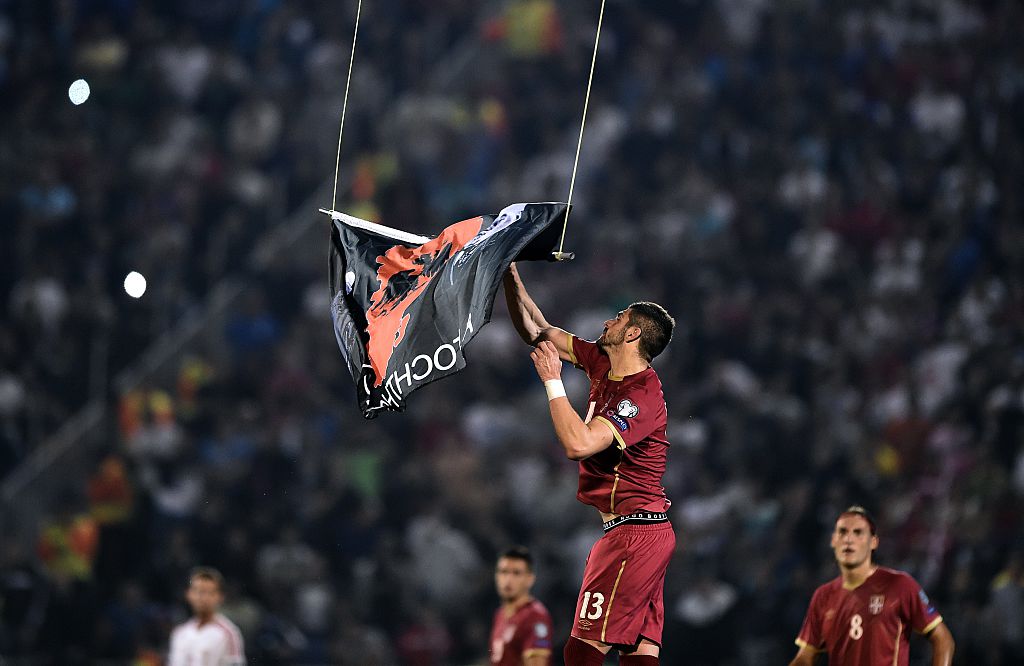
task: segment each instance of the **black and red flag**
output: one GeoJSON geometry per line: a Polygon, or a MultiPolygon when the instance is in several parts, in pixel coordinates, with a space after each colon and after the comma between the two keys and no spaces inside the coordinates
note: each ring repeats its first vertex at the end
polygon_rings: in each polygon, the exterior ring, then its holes
{"type": "Polygon", "coordinates": [[[513,261],[551,259],[568,207],[563,203],[527,203],[509,205],[497,215],[484,215],[452,224],[435,237],[416,236],[334,212],[329,276],[332,293],[332,316],[337,340],[356,385],[359,406],[365,418],[372,418],[382,411],[404,411],[407,395],[419,387],[465,368],[464,347],[490,318],[493,302],[505,271],[513,261]]]}

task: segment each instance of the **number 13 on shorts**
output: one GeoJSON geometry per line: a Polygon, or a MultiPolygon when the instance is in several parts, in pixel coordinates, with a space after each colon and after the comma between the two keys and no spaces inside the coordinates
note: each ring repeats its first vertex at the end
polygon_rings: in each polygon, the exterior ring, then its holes
{"type": "Polygon", "coordinates": [[[599,619],[604,612],[603,605],[606,597],[600,592],[585,591],[583,595],[579,616],[579,618],[593,620],[599,619]]]}

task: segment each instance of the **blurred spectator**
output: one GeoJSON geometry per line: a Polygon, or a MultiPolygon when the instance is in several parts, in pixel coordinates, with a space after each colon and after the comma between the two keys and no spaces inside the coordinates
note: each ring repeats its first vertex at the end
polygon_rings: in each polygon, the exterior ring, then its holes
{"type": "Polygon", "coordinates": [[[98,580],[115,580],[136,570],[135,561],[140,542],[133,529],[133,515],[135,507],[135,491],[124,460],[116,454],[110,454],[101,461],[98,469],[87,483],[86,492],[90,505],[90,512],[98,527],[98,547],[95,566],[98,580]]]}
{"type": "Polygon", "coordinates": [[[994,631],[999,658],[1006,664],[1019,663],[1024,657],[1024,628],[1018,620],[1024,612],[1024,555],[1018,550],[1010,556],[1006,566],[992,581],[991,603],[989,608],[990,620],[994,625],[994,631]]]}
{"type": "Polygon", "coordinates": [[[438,614],[428,607],[418,612],[411,622],[400,633],[397,640],[397,650],[402,662],[411,666],[439,666],[448,662],[448,658],[452,648],[452,641],[438,614]]]}
{"type": "Polygon", "coordinates": [[[56,505],[53,517],[41,529],[37,548],[38,554],[48,573],[54,580],[90,582],[93,574],[93,566],[98,544],[99,528],[94,516],[76,511],[77,499],[63,498],[56,505]]]}
{"type": "Polygon", "coordinates": [[[735,615],[734,610],[739,599],[733,586],[716,578],[709,572],[701,572],[692,585],[675,603],[674,618],[678,630],[677,639],[688,656],[687,661],[696,664],[729,664],[737,655],[735,615]]]}
{"type": "Polygon", "coordinates": [[[138,657],[150,646],[160,644],[160,634],[165,633],[167,629],[164,609],[159,605],[147,599],[143,586],[133,580],[126,580],[106,607],[101,617],[97,619],[97,635],[95,639],[95,653],[105,658],[126,660],[138,657]]]}
{"type": "Polygon", "coordinates": [[[15,539],[5,539],[0,551],[0,630],[0,653],[16,658],[34,653],[37,638],[47,610],[49,591],[45,577],[36,560],[30,557],[15,539]]]}
{"type": "Polygon", "coordinates": [[[424,593],[429,605],[440,607],[450,612],[458,610],[477,592],[482,577],[485,573],[484,565],[472,541],[467,534],[450,523],[442,513],[437,509],[420,514],[408,523],[406,538],[412,566],[411,579],[424,593]]]}
{"type": "Polygon", "coordinates": [[[502,17],[490,20],[485,27],[485,36],[489,39],[501,39],[510,55],[527,59],[556,54],[562,48],[562,31],[561,20],[556,4],[548,0],[513,0],[507,4],[502,17]]]}
{"type": "Polygon", "coordinates": [[[77,620],[82,617],[94,616],[97,605],[96,590],[93,579],[93,566],[97,548],[98,528],[94,517],[81,511],[77,496],[59,497],[50,520],[41,527],[36,551],[49,581],[45,614],[37,638],[36,649],[44,645],[47,653],[59,661],[71,662],[84,659],[92,652],[93,638],[92,626],[77,620]]]}
{"type": "Polygon", "coordinates": [[[291,525],[282,528],[279,541],[263,546],[256,554],[256,570],[263,593],[272,601],[279,602],[282,606],[289,603],[289,598],[295,594],[301,582],[318,563],[318,556],[308,545],[302,542],[298,526],[291,525]]]}

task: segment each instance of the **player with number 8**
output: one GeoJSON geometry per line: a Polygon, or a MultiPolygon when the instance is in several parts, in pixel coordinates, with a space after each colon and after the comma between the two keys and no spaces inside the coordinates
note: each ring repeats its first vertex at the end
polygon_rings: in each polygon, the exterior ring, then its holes
{"type": "Polygon", "coordinates": [[[831,546],[840,569],[840,576],[817,589],[813,596],[802,628],[796,641],[799,651],[789,666],[812,666],[819,654],[827,653],[830,666],[909,666],[909,632],[913,630],[927,636],[932,646],[932,666],[951,666],[955,641],[927,596],[915,580],[904,572],[879,566],[873,562],[873,552],[879,543],[874,520],[862,506],[851,506],[838,517],[831,539],[831,546]]]}

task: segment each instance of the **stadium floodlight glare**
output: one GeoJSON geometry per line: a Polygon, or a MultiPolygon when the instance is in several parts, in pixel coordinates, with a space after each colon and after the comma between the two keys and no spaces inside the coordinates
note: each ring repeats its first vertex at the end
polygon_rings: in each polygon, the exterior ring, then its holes
{"type": "Polygon", "coordinates": [[[139,298],[146,292],[147,284],[145,277],[138,272],[132,271],[125,277],[124,284],[124,288],[127,294],[134,298],[139,298]]]}
{"type": "Polygon", "coordinates": [[[77,79],[69,85],[68,96],[71,102],[76,105],[80,105],[86,101],[89,98],[91,91],[90,87],[87,81],[83,79],[77,79]]]}

